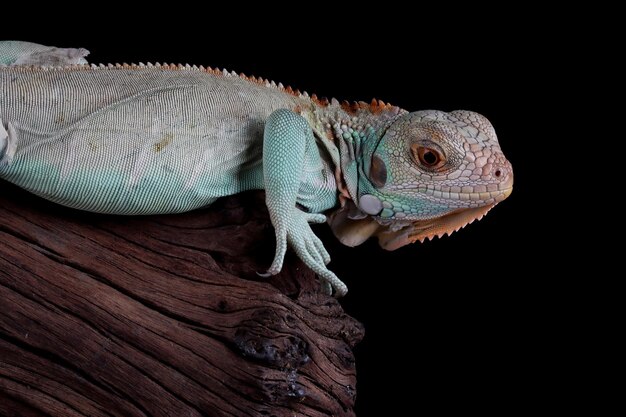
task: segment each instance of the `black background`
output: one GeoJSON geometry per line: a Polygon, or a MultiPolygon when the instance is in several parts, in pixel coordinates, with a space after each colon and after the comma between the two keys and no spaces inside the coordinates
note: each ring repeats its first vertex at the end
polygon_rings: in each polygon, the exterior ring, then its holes
{"type": "MultiPolygon", "coordinates": [[[[541,109],[550,106],[548,95],[539,96],[535,81],[538,74],[549,80],[551,75],[530,36],[537,24],[514,10],[495,19],[476,13],[450,20],[446,10],[410,12],[398,7],[390,11],[373,10],[368,16],[356,17],[347,12],[325,12],[313,18],[305,11],[271,21],[259,16],[255,24],[242,23],[235,11],[174,23],[175,17],[141,22],[121,18],[121,12],[102,25],[76,21],[70,31],[65,23],[38,33],[23,27],[1,37],[66,47],[83,47],[90,50],[89,62],[157,62],[202,64],[260,76],[321,96],[369,101],[373,96],[409,110],[434,109],[446,110],[467,109],[485,114],[495,126],[502,148],[513,165],[515,176],[514,193],[480,221],[449,237],[385,253],[374,241],[357,248],[342,247],[325,226],[316,227],[333,258],[330,268],[349,285],[350,292],[341,302],[347,312],[365,324],[366,338],[355,348],[358,376],[357,416],[361,417],[421,413],[433,415],[462,411],[484,412],[531,409],[529,400],[545,394],[526,382],[536,371],[535,361],[544,348],[535,328],[536,313],[542,300],[534,266],[540,248],[526,243],[536,232],[532,221],[538,210],[535,197],[537,177],[542,176],[533,145],[541,136],[529,115],[528,101],[541,109]]],[[[542,54],[554,44],[541,40],[542,54]]]]}

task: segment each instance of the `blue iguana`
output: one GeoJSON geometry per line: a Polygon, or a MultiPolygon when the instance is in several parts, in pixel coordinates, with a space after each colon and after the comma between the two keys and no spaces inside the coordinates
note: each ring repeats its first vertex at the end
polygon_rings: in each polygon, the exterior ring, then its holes
{"type": "Polygon", "coordinates": [[[494,129],[486,118],[472,111],[406,111],[380,101],[350,103],[318,98],[266,80],[200,66],[158,64],[89,65],[86,61],[87,50],[55,48],[13,41],[0,43],[0,177],[57,204],[94,212],[133,215],[185,212],[212,204],[217,198],[253,189],[264,189],[277,244],[276,254],[267,274],[279,273],[288,244],[338,297],[348,292],[345,284],[326,268],[331,258],[308,224],[327,221],[341,242],[353,247],[376,235],[382,247],[391,251],[406,244],[450,233],[479,218],[512,192],[513,170],[500,148],[494,129]]]}

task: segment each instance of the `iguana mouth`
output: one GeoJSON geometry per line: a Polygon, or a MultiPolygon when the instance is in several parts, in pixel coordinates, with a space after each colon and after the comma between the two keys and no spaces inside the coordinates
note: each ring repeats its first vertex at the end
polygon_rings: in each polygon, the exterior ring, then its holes
{"type": "MultiPolygon", "coordinates": [[[[450,235],[475,221],[482,219],[497,203],[493,203],[481,207],[471,208],[464,208],[458,209],[441,217],[425,220],[419,220],[413,221],[405,227],[397,231],[393,231],[388,228],[379,230],[377,234],[380,246],[387,250],[394,250],[411,243],[418,241],[423,242],[426,240],[432,240],[435,236],[440,238],[446,235],[450,235]]],[[[509,196],[512,191],[512,187],[503,192],[498,202],[503,200],[509,196]]]]}
{"type": "Polygon", "coordinates": [[[380,246],[387,250],[394,250],[411,243],[418,241],[423,242],[426,240],[431,240],[435,237],[442,237],[445,235],[450,235],[471,223],[482,218],[496,204],[492,204],[475,208],[465,208],[456,210],[444,216],[427,220],[417,220],[412,222],[406,227],[394,232],[386,228],[382,230],[377,234],[380,246]]]}

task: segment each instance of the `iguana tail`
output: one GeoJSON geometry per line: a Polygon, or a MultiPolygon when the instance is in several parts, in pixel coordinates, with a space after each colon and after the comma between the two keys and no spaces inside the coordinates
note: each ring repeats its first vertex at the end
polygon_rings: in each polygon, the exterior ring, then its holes
{"type": "Polygon", "coordinates": [[[61,48],[51,47],[29,42],[15,41],[0,41],[0,65],[33,65],[56,66],[79,64],[88,64],[85,58],[90,52],[83,48],[61,48]]]}
{"type": "MultiPolygon", "coordinates": [[[[87,64],[85,57],[90,53],[86,49],[80,48],[59,48],[46,46],[34,43],[18,41],[0,41],[0,66],[5,65],[31,65],[56,66],[78,64],[87,64]]],[[[15,127],[11,123],[0,119],[0,168],[4,167],[10,164],[15,154],[17,146],[17,136],[15,127]]]]}

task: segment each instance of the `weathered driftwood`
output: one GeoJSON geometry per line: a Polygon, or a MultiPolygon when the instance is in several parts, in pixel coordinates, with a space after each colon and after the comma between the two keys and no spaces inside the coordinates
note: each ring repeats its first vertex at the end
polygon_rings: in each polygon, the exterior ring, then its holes
{"type": "Polygon", "coordinates": [[[292,255],[287,258],[283,274],[266,281],[255,274],[266,269],[274,253],[273,232],[265,211],[262,192],[228,198],[209,209],[178,215],[142,217],[116,217],[79,212],[48,203],[2,181],[0,195],[0,415],[33,416],[322,416],[351,416],[356,392],[355,364],[351,349],[363,336],[362,326],[344,313],[337,301],[319,293],[319,285],[311,271],[292,255]]]}

